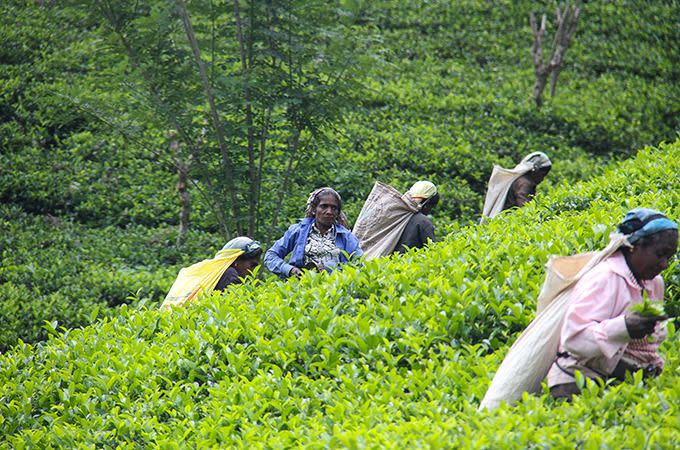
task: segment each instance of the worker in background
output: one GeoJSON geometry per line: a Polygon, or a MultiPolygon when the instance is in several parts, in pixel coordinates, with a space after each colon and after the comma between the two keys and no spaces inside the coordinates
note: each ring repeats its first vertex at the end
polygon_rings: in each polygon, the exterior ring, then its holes
{"type": "Polygon", "coordinates": [[[350,260],[358,259],[363,254],[358,240],[347,227],[347,222],[342,210],[342,200],[339,194],[329,186],[312,191],[308,199],[304,219],[290,227],[286,232],[265,254],[265,264],[271,272],[285,279],[293,276],[300,277],[304,270],[330,271],[350,260]],[[289,255],[289,261],[284,260],[289,255]]]}
{"type": "Polygon", "coordinates": [[[260,244],[248,237],[242,236],[231,240],[211,259],[207,259],[181,269],[176,279],[161,306],[165,309],[182,306],[196,299],[199,294],[208,294],[214,291],[222,291],[229,285],[242,283],[245,278],[251,275],[260,262],[262,251],[260,244]]]}
{"type": "Polygon", "coordinates": [[[483,209],[481,222],[494,217],[502,211],[516,207],[522,207],[535,196],[537,186],[543,181],[551,169],[552,163],[546,154],[541,152],[534,152],[527,155],[514,169],[506,169],[495,164],[488,184],[488,188],[483,209]]]}
{"type": "Polygon", "coordinates": [[[414,214],[409,220],[395,248],[394,253],[404,253],[410,248],[421,248],[431,241],[435,241],[434,225],[432,221],[428,216],[439,201],[440,196],[435,185],[428,181],[418,181],[406,193],[415,202],[420,205],[420,211],[414,214]]]}
{"type": "Polygon", "coordinates": [[[214,289],[216,291],[221,291],[231,284],[241,284],[245,278],[251,275],[255,269],[260,263],[260,259],[263,252],[259,243],[248,237],[242,236],[233,239],[226,244],[222,250],[231,249],[236,249],[244,252],[227,268],[218,281],[214,289]]]}

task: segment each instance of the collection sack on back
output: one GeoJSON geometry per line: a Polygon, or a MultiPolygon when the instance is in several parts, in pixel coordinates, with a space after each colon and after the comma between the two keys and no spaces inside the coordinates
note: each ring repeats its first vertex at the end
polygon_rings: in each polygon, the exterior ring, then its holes
{"type": "Polygon", "coordinates": [[[577,371],[591,379],[626,379],[626,374],[642,370],[645,376],[658,376],[663,369],[663,360],[657,351],[666,334],[662,322],[668,318],[658,305],[663,305],[664,282],[660,275],[676,252],[678,243],[678,224],[658,211],[647,208],[635,208],[627,213],[615,232],[610,235],[610,243],[602,251],[549,259],[546,278],[538,298],[537,316],[511,347],[495,375],[479,409],[495,409],[501,402],[514,403],[525,393],[540,393],[542,381],[547,378],[552,398],[570,398],[582,391],[575,379],[577,371]]]}
{"type": "Polygon", "coordinates": [[[405,245],[419,247],[425,244],[429,240],[434,240],[434,228],[429,218],[425,217],[421,212],[427,214],[437,202],[439,198],[436,186],[429,181],[418,181],[406,193],[402,194],[394,188],[381,182],[376,182],[363,206],[352,232],[359,240],[364,256],[368,260],[383,256],[387,256],[396,251],[401,251],[405,245]],[[414,228],[409,235],[405,237],[405,232],[409,232],[409,228],[414,228]],[[416,224],[412,219],[419,219],[416,224]]]}
{"type": "Polygon", "coordinates": [[[480,223],[492,218],[507,209],[514,207],[521,207],[532,198],[536,190],[536,186],[541,183],[550,170],[552,163],[546,154],[542,152],[533,152],[528,155],[516,166],[512,169],[507,169],[498,165],[494,165],[489,181],[480,223]]]}
{"type": "Polygon", "coordinates": [[[231,284],[237,284],[252,273],[259,263],[262,252],[260,243],[244,236],[231,239],[212,259],[207,259],[187,267],[181,269],[176,279],[161,306],[164,310],[182,306],[196,299],[199,293],[209,293],[213,291],[220,291],[231,284]]]}

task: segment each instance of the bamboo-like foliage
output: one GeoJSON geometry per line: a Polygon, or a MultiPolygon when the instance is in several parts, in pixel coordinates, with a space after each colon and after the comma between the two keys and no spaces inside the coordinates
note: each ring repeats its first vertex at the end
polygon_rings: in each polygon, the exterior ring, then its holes
{"type": "Polygon", "coordinates": [[[194,162],[191,177],[203,186],[225,239],[237,234],[256,235],[261,224],[275,229],[279,224],[281,209],[300,163],[309,159],[308,146],[319,139],[321,129],[331,124],[347,103],[344,99],[351,84],[354,65],[350,56],[351,39],[342,22],[332,20],[338,10],[332,5],[289,0],[270,2],[248,2],[243,8],[238,0],[230,4],[218,1],[186,3],[182,0],[136,4],[107,0],[96,4],[94,10],[105,22],[126,56],[130,66],[150,95],[136,99],[142,110],[155,111],[153,115],[138,114],[139,121],[158,121],[159,125],[176,132],[185,159],[191,158],[194,162]],[[263,209],[271,223],[261,223],[263,209]],[[263,190],[270,195],[263,199],[263,190]]]}

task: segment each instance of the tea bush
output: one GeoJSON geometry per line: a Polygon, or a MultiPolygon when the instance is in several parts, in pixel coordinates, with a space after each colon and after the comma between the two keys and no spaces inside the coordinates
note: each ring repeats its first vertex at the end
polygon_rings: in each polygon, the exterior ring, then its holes
{"type": "Polygon", "coordinates": [[[56,321],[60,326],[71,327],[87,324],[98,315],[115,314],[115,307],[130,302],[131,298],[157,301],[163,298],[180,267],[201,259],[211,257],[220,245],[215,237],[205,233],[193,233],[192,245],[179,250],[174,246],[175,230],[167,227],[147,228],[141,226],[89,228],[67,219],[53,216],[34,216],[16,207],[1,205],[0,210],[0,279],[0,324],[3,332],[0,338],[0,351],[4,351],[19,339],[29,342],[45,339],[48,335],[43,326],[45,321],[56,321]]]}
{"type": "Polygon", "coordinates": [[[447,217],[459,217],[464,224],[480,211],[487,180],[494,162],[510,168],[530,151],[546,151],[555,163],[547,182],[584,180],[599,173],[603,160],[627,155],[646,145],[655,145],[662,139],[675,139],[678,123],[678,51],[672,43],[680,39],[680,30],[670,18],[677,14],[678,4],[667,3],[584,2],[572,47],[567,53],[555,95],[538,111],[528,98],[534,80],[529,48],[533,37],[527,20],[530,11],[548,14],[548,33],[554,32],[554,2],[483,2],[474,0],[453,2],[356,2],[367,22],[379,28],[385,43],[385,63],[365,78],[364,109],[351,111],[349,123],[333,136],[341,144],[337,163],[326,174],[354,199],[370,188],[374,178],[387,181],[404,190],[417,178],[432,178],[441,188],[442,200],[438,209],[447,217]],[[658,76],[662,84],[652,85],[650,76],[658,76]]]}
{"type": "MultiPolygon", "coordinates": [[[[404,192],[416,179],[430,178],[441,187],[440,218],[468,223],[477,218],[493,163],[512,166],[524,155],[535,150],[547,151],[556,163],[547,183],[572,182],[598,174],[606,161],[631,154],[639,148],[674,138],[679,125],[678,43],[680,31],[674,18],[680,16],[678,2],[583,2],[581,19],[558,84],[557,94],[538,112],[529,99],[534,76],[530,50],[532,36],[527,21],[529,11],[547,14],[552,24],[554,1],[481,1],[434,2],[381,0],[368,2],[356,0],[338,2],[357,35],[380,37],[368,48],[356,48],[358,62],[376,54],[378,58],[357,78],[356,104],[322,133],[326,139],[315,143],[298,161],[274,231],[268,228],[278,204],[278,186],[263,190],[261,234],[273,238],[301,213],[308,192],[322,185],[334,185],[345,198],[353,220],[376,179],[391,183],[404,192]]],[[[81,2],[58,2],[43,9],[23,0],[2,1],[0,20],[1,41],[12,43],[0,49],[0,166],[12,170],[0,170],[0,201],[17,204],[35,214],[69,215],[84,223],[97,226],[139,224],[151,227],[178,222],[175,169],[168,162],[166,129],[135,116],[136,103],[129,97],[144,96],[140,82],[115,50],[109,28],[93,19],[81,2]],[[100,122],[84,105],[99,107],[114,124],[100,122]]],[[[193,188],[193,228],[216,232],[218,227],[208,205],[193,188]]],[[[196,2],[195,26],[206,28],[208,2],[196,2]]],[[[231,8],[220,8],[223,14],[230,14],[231,8]]],[[[210,68],[217,78],[220,68],[210,68]]]]}
{"type": "MultiPolygon", "coordinates": [[[[226,293],[203,298],[199,303],[178,311],[136,310],[124,305],[117,317],[105,317],[85,329],[59,330],[48,324],[49,341],[35,345],[19,344],[0,358],[0,427],[3,445],[14,448],[84,446],[133,448],[228,447],[304,447],[567,448],[675,448],[680,442],[678,427],[680,343],[672,325],[663,349],[668,367],[658,379],[642,380],[640,372],[622,385],[602,387],[588,382],[585,393],[570,404],[551,400],[546,388],[541,396],[526,396],[516,407],[503,406],[491,413],[476,410],[495,370],[516,334],[531,320],[547,257],[602,248],[610,230],[628,208],[645,205],[680,217],[677,173],[680,168],[680,142],[647,149],[588,183],[559,186],[524,209],[505,214],[485,225],[462,228],[428,249],[343,269],[330,275],[310,273],[299,280],[256,282],[230,288],[226,293]]],[[[678,267],[675,263],[666,274],[671,305],[677,304],[678,267]]]]}

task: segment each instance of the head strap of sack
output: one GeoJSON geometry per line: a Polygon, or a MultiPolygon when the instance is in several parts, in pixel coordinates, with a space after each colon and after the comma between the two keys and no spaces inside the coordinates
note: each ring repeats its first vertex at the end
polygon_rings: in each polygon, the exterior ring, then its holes
{"type": "Polygon", "coordinates": [[[259,242],[245,236],[239,236],[229,241],[221,250],[233,249],[242,251],[246,256],[246,257],[257,252],[261,250],[261,246],[259,242]]]}
{"type": "Polygon", "coordinates": [[[531,166],[531,170],[537,170],[553,166],[552,165],[552,162],[546,154],[542,152],[533,152],[528,155],[521,161],[520,165],[531,166]]]}
{"type": "Polygon", "coordinates": [[[432,183],[428,181],[418,181],[409,189],[408,193],[412,198],[416,200],[420,203],[422,203],[431,198],[437,194],[437,187],[432,183]]]}

